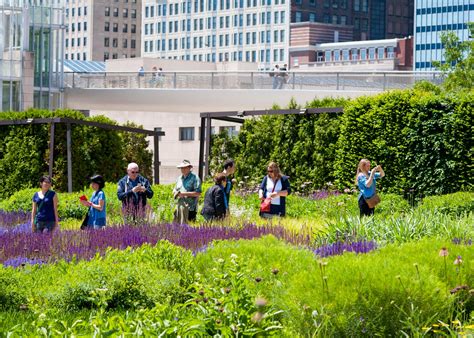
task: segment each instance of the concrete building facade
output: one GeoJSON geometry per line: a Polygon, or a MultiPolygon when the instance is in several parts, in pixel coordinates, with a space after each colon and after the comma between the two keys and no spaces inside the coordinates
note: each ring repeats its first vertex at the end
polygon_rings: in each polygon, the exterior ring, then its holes
{"type": "Polygon", "coordinates": [[[461,41],[467,41],[471,38],[468,26],[468,22],[474,22],[474,0],[417,0],[415,7],[415,35],[414,69],[418,71],[429,71],[434,70],[433,61],[444,61],[444,50],[441,41],[441,33],[450,31],[455,33],[461,41]]]}
{"type": "Polygon", "coordinates": [[[0,93],[1,111],[19,111],[33,107],[51,109],[62,107],[63,71],[63,62],[64,18],[62,0],[3,0],[0,4],[0,82],[2,86],[0,93]]]}
{"type": "Polygon", "coordinates": [[[64,0],[66,21],[65,58],[69,60],[102,61],[109,59],[132,58],[140,56],[141,34],[141,0],[64,0]]]}
{"type": "Polygon", "coordinates": [[[153,57],[208,62],[218,62],[237,61],[258,63],[269,69],[275,63],[283,64],[287,62],[288,53],[290,6],[289,0],[197,0],[182,2],[175,0],[166,1],[162,0],[143,0],[143,32],[142,55],[146,57],[153,57]]]}

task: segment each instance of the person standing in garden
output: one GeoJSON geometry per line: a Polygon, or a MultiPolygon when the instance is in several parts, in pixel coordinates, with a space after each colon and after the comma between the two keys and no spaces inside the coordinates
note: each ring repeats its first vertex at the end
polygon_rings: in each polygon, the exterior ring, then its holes
{"type": "Polygon", "coordinates": [[[227,215],[228,209],[228,201],[226,195],[227,178],[224,173],[220,173],[214,177],[214,181],[215,185],[208,189],[206,192],[204,200],[204,205],[201,213],[206,220],[206,221],[210,221],[218,219],[223,219],[227,215]]]}
{"type": "Polygon", "coordinates": [[[230,176],[234,174],[236,169],[235,162],[231,159],[229,159],[224,162],[223,169],[224,167],[223,174],[224,174],[226,178],[226,182],[225,189],[224,189],[227,201],[227,208],[229,208],[230,195],[231,191],[233,188],[233,181],[230,176]]]}
{"type": "Polygon", "coordinates": [[[105,186],[105,181],[101,175],[95,175],[90,178],[91,183],[90,186],[94,191],[91,197],[90,201],[83,199],[79,200],[83,205],[89,207],[88,211],[87,222],[87,227],[95,229],[99,229],[103,228],[106,224],[106,198],[103,189],[105,186]]]}
{"type": "Polygon", "coordinates": [[[174,213],[174,222],[176,223],[183,224],[189,221],[196,221],[198,200],[201,194],[201,182],[198,176],[192,172],[192,165],[188,160],[184,160],[176,167],[181,170],[181,174],[177,179],[173,192],[174,199],[177,199],[177,206],[174,213]]]}
{"type": "Polygon", "coordinates": [[[289,178],[281,174],[278,164],[274,162],[270,162],[267,167],[267,174],[263,179],[259,191],[259,198],[261,201],[260,216],[264,218],[270,218],[274,216],[284,217],[286,213],[286,197],[291,193],[289,178]]]}
{"type": "Polygon", "coordinates": [[[360,211],[360,217],[366,216],[370,216],[374,214],[375,206],[368,206],[373,204],[379,203],[371,200],[375,200],[379,197],[376,194],[376,180],[385,176],[385,174],[381,166],[382,165],[378,165],[372,170],[370,170],[371,164],[369,160],[365,159],[361,159],[358,165],[356,175],[355,183],[358,187],[360,191],[358,199],[358,203],[360,211]]]}
{"type": "Polygon", "coordinates": [[[151,199],[153,196],[153,191],[149,182],[147,179],[139,174],[139,168],[137,164],[132,162],[127,166],[127,175],[122,178],[118,183],[117,195],[119,200],[122,201],[122,211],[125,217],[125,221],[133,221],[134,223],[145,218],[147,205],[147,199],[151,199]],[[127,219],[129,215],[132,219],[127,219]]]}
{"type": "Polygon", "coordinates": [[[32,200],[31,225],[33,232],[51,232],[58,227],[59,218],[58,211],[58,198],[56,193],[51,189],[52,181],[49,176],[42,176],[39,181],[41,190],[35,193],[32,200]]]}

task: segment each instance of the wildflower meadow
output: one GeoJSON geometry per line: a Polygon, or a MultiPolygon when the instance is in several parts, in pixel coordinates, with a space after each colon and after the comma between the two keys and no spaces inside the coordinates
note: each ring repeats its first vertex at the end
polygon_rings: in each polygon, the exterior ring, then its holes
{"type": "Polygon", "coordinates": [[[288,218],[265,220],[258,218],[258,198],[246,188],[234,191],[231,198],[231,217],[218,223],[206,223],[200,216],[196,223],[181,225],[172,223],[172,195],[170,186],[156,186],[150,215],[139,224],[124,224],[120,212],[120,204],[115,199],[115,184],[109,183],[105,190],[108,200],[108,224],[103,230],[79,230],[85,210],[78,202],[79,196],[90,191],[59,195],[60,229],[53,233],[31,233],[29,207],[31,203],[31,189],[18,192],[0,204],[0,333],[10,337],[37,336],[221,336],[282,336],[286,337],[371,336],[436,336],[469,337],[474,334],[474,229],[473,225],[474,193],[464,192],[430,197],[411,204],[397,195],[384,194],[374,217],[361,219],[358,215],[357,196],[354,192],[317,191],[302,195],[291,195],[288,199],[288,218]]]}

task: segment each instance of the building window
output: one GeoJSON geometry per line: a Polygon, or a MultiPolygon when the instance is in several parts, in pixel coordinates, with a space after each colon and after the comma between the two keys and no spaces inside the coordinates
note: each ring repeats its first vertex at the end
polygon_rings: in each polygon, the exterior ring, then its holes
{"type": "Polygon", "coordinates": [[[109,53],[108,52],[104,52],[104,61],[105,61],[109,59],[109,53]]]}
{"type": "Polygon", "coordinates": [[[104,39],[104,47],[109,47],[109,38],[107,37],[105,38],[104,39]]]}
{"type": "Polygon", "coordinates": [[[309,21],[311,22],[315,22],[316,20],[316,14],[314,13],[310,13],[309,16],[309,21]]]}
{"type": "Polygon", "coordinates": [[[124,48],[128,48],[128,40],[127,39],[123,39],[122,43],[122,47],[124,48]]]}
{"type": "Polygon", "coordinates": [[[302,12],[297,11],[296,13],[295,11],[295,22],[301,22],[302,20],[302,12]]]}
{"type": "Polygon", "coordinates": [[[132,39],[131,42],[131,48],[134,49],[136,48],[136,40],[132,39]]]}
{"type": "Polygon", "coordinates": [[[105,7],[105,16],[108,17],[110,16],[110,7],[105,7]]]}
{"type": "Polygon", "coordinates": [[[86,58],[86,54],[84,51],[83,56],[83,60],[84,60],[88,59],[86,58]]]}
{"type": "Polygon", "coordinates": [[[131,33],[134,34],[136,33],[136,24],[131,24],[131,33]]]}
{"type": "Polygon", "coordinates": [[[113,40],[112,47],[117,48],[118,46],[118,39],[117,38],[113,38],[113,40]]]}
{"type": "Polygon", "coordinates": [[[87,16],[87,6],[85,6],[84,9],[84,16],[87,16]]]}
{"type": "Polygon", "coordinates": [[[136,9],[131,9],[131,18],[135,19],[137,17],[137,13],[136,9]]]}
{"type": "Polygon", "coordinates": [[[384,59],[385,57],[384,53],[384,49],[382,46],[381,48],[377,48],[377,59],[384,59]]]}
{"type": "Polygon", "coordinates": [[[123,24],[123,28],[122,31],[123,33],[127,33],[128,31],[128,24],[124,23],[126,24],[123,24]]]}
{"type": "Polygon", "coordinates": [[[124,8],[126,9],[123,9],[123,18],[128,18],[128,9],[124,8]]]}
{"type": "Polygon", "coordinates": [[[394,47],[388,47],[387,50],[387,58],[395,58],[394,47]]]}
{"type": "Polygon", "coordinates": [[[87,37],[84,37],[83,40],[83,46],[87,46],[87,37]]]}
{"type": "Polygon", "coordinates": [[[118,32],[118,23],[113,23],[113,32],[118,32]]]}
{"type": "Polygon", "coordinates": [[[237,135],[238,133],[236,127],[234,126],[223,126],[219,127],[219,133],[225,132],[230,137],[238,136],[237,135]]]}
{"type": "Polygon", "coordinates": [[[65,40],[65,46],[67,49],[69,44],[69,40],[67,37],[65,40]]]}
{"type": "Polygon", "coordinates": [[[109,30],[110,32],[110,24],[109,22],[105,22],[104,25],[104,31],[108,32],[109,30]]]}
{"type": "Polygon", "coordinates": [[[113,59],[118,59],[118,53],[114,53],[112,56],[113,59]]]}
{"type": "Polygon", "coordinates": [[[118,17],[119,15],[119,9],[118,8],[114,8],[113,11],[113,15],[114,17],[118,17]]]}
{"type": "Polygon", "coordinates": [[[190,141],[194,140],[194,127],[180,127],[179,130],[179,140],[182,141],[190,141]]]}

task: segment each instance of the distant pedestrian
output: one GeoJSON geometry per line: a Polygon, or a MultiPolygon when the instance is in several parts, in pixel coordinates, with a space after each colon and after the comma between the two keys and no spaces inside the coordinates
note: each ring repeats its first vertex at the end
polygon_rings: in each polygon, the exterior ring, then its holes
{"type": "Polygon", "coordinates": [[[201,182],[198,176],[192,172],[192,165],[188,160],[184,160],[176,167],[181,170],[181,174],[177,179],[173,192],[174,199],[177,199],[177,205],[174,214],[174,222],[181,224],[196,220],[198,200],[201,194],[201,182]]]}
{"type": "Polygon", "coordinates": [[[223,219],[227,215],[228,211],[228,201],[226,195],[225,189],[227,184],[227,180],[226,176],[222,172],[214,177],[214,181],[215,185],[208,189],[205,195],[203,208],[201,212],[206,221],[209,221],[223,219]]]}
{"type": "Polygon", "coordinates": [[[143,66],[141,66],[138,71],[138,76],[140,77],[144,77],[145,75],[145,70],[143,66]]]}
{"type": "Polygon", "coordinates": [[[49,176],[42,176],[39,181],[41,190],[35,193],[32,200],[31,225],[33,232],[52,232],[53,230],[58,228],[59,217],[58,212],[58,195],[51,189],[52,181],[49,176]]]}
{"type": "Polygon", "coordinates": [[[259,198],[261,202],[260,216],[264,218],[270,218],[274,216],[278,216],[282,217],[286,215],[286,198],[291,192],[289,180],[287,176],[282,175],[276,162],[269,162],[267,169],[267,174],[263,179],[259,191],[259,198]]]}
{"type": "Polygon", "coordinates": [[[236,168],[235,162],[231,159],[229,159],[224,162],[223,168],[224,166],[223,174],[224,174],[226,178],[226,182],[225,189],[224,189],[226,196],[227,200],[227,204],[229,207],[230,195],[230,194],[233,188],[233,180],[232,176],[235,172],[236,168]]]}
{"type": "Polygon", "coordinates": [[[158,86],[162,87],[164,84],[165,79],[165,75],[161,66],[160,68],[159,66],[157,74],[157,82],[158,86]]]}
{"type": "Polygon", "coordinates": [[[158,83],[158,69],[155,65],[154,67],[153,65],[152,70],[150,82],[150,87],[156,87],[158,83]]]}
{"type": "Polygon", "coordinates": [[[127,175],[122,178],[118,183],[117,195],[119,200],[122,201],[122,210],[124,214],[126,222],[132,222],[134,223],[141,222],[145,219],[147,211],[147,199],[151,199],[153,196],[153,191],[148,179],[140,175],[139,174],[139,168],[137,164],[132,162],[127,166],[127,175]]]}
{"type": "Polygon", "coordinates": [[[101,175],[95,175],[90,178],[91,183],[90,185],[94,192],[93,192],[89,202],[85,197],[80,199],[81,204],[88,207],[87,220],[86,224],[88,228],[95,229],[100,229],[106,226],[106,197],[103,189],[105,186],[105,181],[101,175]]]}
{"type": "Polygon", "coordinates": [[[282,89],[287,82],[288,84],[288,71],[287,64],[284,64],[283,67],[280,68],[280,85],[279,89],[282,89]]]}
{"type": "Polygon", "coordinates": [[[360,217],[366,216],[370,216],[374,214],[375,205],[379,203],[380,199],[376,192],[376,180],[385,176],[385,174],[381,166],[377,165],[373,170],[370,170],[371,164],[369,160],[365,159],[361,159],[358,165],[356,173],[355,183],[358,187],[360,191],[358,201],[360,212],[360,217]]]}
{"type": "Polygon", "coordinates": [[[272,78],[272,89],[279,89],[280,82],[279,81],[279,76],[280,70],[278,65],[275,65],[272,71],[269,73],[272,78]]]}

